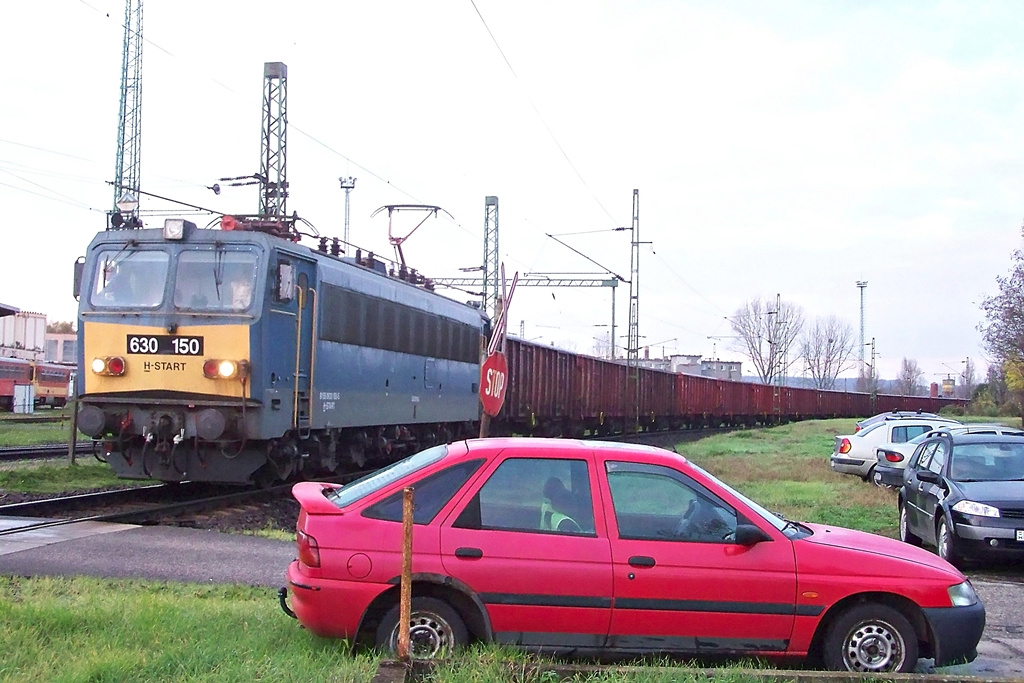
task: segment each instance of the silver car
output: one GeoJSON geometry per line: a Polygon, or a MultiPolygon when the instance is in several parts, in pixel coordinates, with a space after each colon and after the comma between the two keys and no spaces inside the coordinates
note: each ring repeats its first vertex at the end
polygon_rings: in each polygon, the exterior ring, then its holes
{"type": "Polygon", "coordinates": [[[914,416],[880,421],[854,434],[836,436],[834,440],[834,449],[830,459],[831,468],[834,472],[857,475],[866,480],[870,480],[877,461],[877,449],[881,446],[894,443],[904,443],[913,438],[942,427],[948,427],[960,425],[958,421],[940,417],[918,417],[914,416]]]}
{"type": "Polygon", "coordinates": [[[1004,435],[1024,436],[1024,429],[1009,427],[999,424],[972,424],[944,428],[923,434],[904,443],[894,443],[876,448],[877,461],[872,474],[872,481],[877,485],[887,487],[898,487],[903,485],[906,466],[920,443],[928,438],[944,432],[952,435],[965,434],[1004,435]]]}

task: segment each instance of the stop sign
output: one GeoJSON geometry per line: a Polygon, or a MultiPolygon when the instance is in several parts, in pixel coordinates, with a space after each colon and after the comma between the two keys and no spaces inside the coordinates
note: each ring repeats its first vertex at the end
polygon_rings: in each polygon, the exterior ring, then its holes
{"type": "Polygon", "coordinates": [[[506,360],[503,353],[499,352],[491,353],[481,367],[480,396],[484,412],[488,415],[494,417],[499,413],[504,402],[508,373],[506,360]]]}

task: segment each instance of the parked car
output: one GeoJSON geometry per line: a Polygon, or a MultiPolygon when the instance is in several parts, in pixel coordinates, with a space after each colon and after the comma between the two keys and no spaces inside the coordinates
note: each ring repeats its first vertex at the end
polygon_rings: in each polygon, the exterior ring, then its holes
{"type": "Polygon", "coordinates": [[[432,447],[347,486],[314,482],[296,483],[292,493],[301,505],[297,526],[298,558],[287,569],[287,586],[279,591],[282,607],[313,633],[395,650],[399,631],[403,488],[414,488],[411,639],[414,656],[436,656],[475,640],[557,652],[621,654],[755,655],[769,657],[810,657],[829,669],[862,672],[912,671],[919,657],[934,658],[937,666],[974,658],[984,624],[984,608],[964,574],[931,553],[879,536],[842,528],[792,522],[771,513],[676,453],[646,446],[556,439],[494,438],[432,447]]]}
{"type": "Polygon", "coordinates": [[[904,481],[898,497],[900,539],[916,546],[925,543],[936,547],[939,556],[956,565],[966,559],[987,557],[1024,558],[1024,436],[941,433],[923,441],[908,464],[904,481]]]}
{"type": "Polygon", "coordinates": [[[904,443],[888,444],[877,449],[877,463],[872,474],[872,481],[878,486],[900,487],[903,483],[906,466],[915,451],[923,441],[939,434],[944,431],[954,435],[959,434],[975,434],[1024,435],[1024,430],[997,424],[972,424],[944,428],[923,434],[904,443]]]}
{"type": "Polygon", "coordinates": [[[859,432],[870,426],[886,420],[896,420],[906,418],[936,418],[941,416],[936,414],[919,410],[915,411],[898,410],[894,410],[877,414],[859,421],[856,423],[855,432],[859,432]]]}
{"type": "Polygon", "coordinates": [[[852,435],[841,435],[834,437],[834,449],[830,459],[830,466],[834,472],[857,475],[867,481],[871,479],[872,471],[877,462],[877,448],[885,444],[906,442],[913,438],[941,427],[959,425],[957,421],[936,416],[922,418],[914,417],[880,420],[852,435]]]}

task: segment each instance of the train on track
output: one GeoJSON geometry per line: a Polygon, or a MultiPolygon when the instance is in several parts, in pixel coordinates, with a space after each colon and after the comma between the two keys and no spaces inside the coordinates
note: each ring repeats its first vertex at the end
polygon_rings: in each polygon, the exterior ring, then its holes
{"type": "Polygon", "coordinates": [[[17,407],[23,412],[29,412],[26,405],[30,400],[34,407],[45,406],[64,407],[70,395],[71,378],[76,369],[72,366],[3,356],[0,360],[0,411],[13,411],[17,407]],[[24,404],[17,406],[19,402],[24,404]]]}
{"type": "MultiPolygon", "coordinates": [[[[199,229],[188,221],[168,218],[162,229],[107,230],[96,235],[74,273],[79,305],[78,429],[96,442],[118,476],[135,479],[263,483],[363,467],[367,462],[389,462],[434,444],[478,435],[481,412],[479,400],[480,364],[491,323],[478,308],[434,293],[432,283],[416,272],[359,251],[350,256],[322,238],[317,249],[299,244],[299,236],[279,223],[224,216],[219,229],[199,229]]],[[[509,380],[504,409],[491,421],[491,433],[554,436],[603,436],[626,432],[716,425],[763,424],[818,417],[859,416],[891,408],[937,410],[946,400],[807,390],[710,379],[635,367],[510,338],[507,344],[509,380]]]]}

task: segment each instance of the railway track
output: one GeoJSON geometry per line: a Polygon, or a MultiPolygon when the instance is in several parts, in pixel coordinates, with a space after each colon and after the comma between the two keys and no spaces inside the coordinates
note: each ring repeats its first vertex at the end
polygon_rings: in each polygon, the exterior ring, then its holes
{"type": "Polygon", "coordinates": [[[188,513],[196,513],[243,504],[249,504],[284,495],[291,487],[287,485],[265,489],[239,489],[235,487],[186,484],[177,485],[160,484],[128,489],[94,492],[0,505],[0,517],[39,517],[39,522],[0,531],[1,536],[88,521],[147,523],[154,523],[188,513]]]}
{"type": "MultiPolygon", "coordinates": [[[[8,462],[22,460],[31,460],[67,456],[69,448],[68,444],[47,444],[49,445],[27,446],[0,447],[0,462],[8,462]]],[[[89,456],[93,454],[93,444],[90,442],[77,444],[75,452],[77,456],[89,456]]]]}

